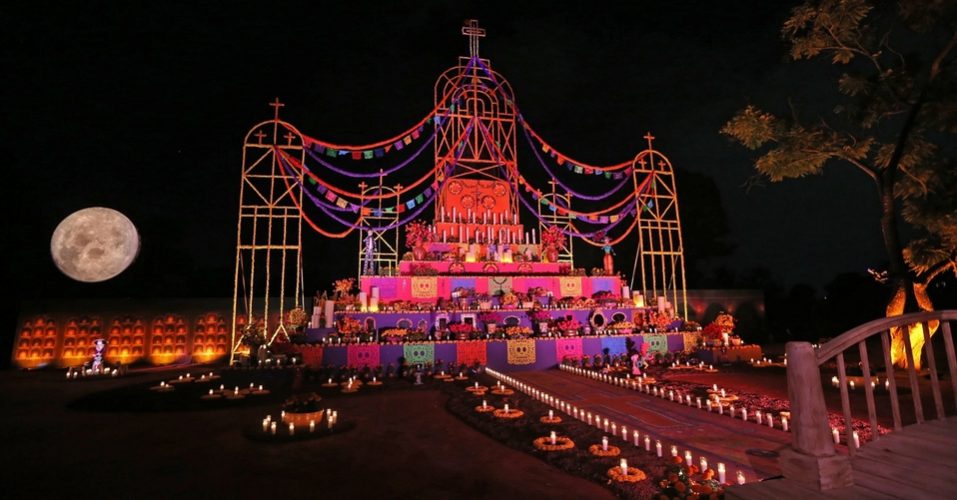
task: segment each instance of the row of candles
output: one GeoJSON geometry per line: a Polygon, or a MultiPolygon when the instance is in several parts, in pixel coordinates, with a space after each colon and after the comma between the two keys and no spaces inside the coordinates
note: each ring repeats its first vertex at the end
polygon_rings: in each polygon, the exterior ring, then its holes
{"type": "MultiPolygon", "coordinates": [[[[497,379],[502,380],[534,398],[556,408],[570,416],[613,435],[620,436],[625,442],[629,442],[629,436],[627,427],[616,423],[591,412],[574,406],[547,393],[496,371],[490,368],[486,368],[486,372],[497,379]]],[[[651,452],[652,438],[648,433],[641,434],[638,430],[632,430],[631,434],[633,445],[639,448],[643,446],[646,452],[651,452]]],[[[718,480],[722,484],[726,484],[726,467],[724,463],[717,463],[718,480]]],[[[655,454],[659,457],[663,457],[663,450],[664,446],[660,439],[654,439],[655,454]]],[[[747,481],[744,472],[739,469],[736,474],[737,484],[743,484],[747,481]]],[[[685,461],[688,466],[693,465],[693,456],[691,451],[685,451],[684,456],[685,461]]],[[[708,462],[706,457],[701,456],[698,461],[702,471],[707,470],[708,462]]],[[[679,457],[679,448],[675,445],[670,445],[670,452],[672,457],[679,457]]],[[[602,440],[602,449],[607,451],[609,438],[605,435],[602,440]]],[[[552,432],[550,436],[550,443],[555,444],[557,440],[556,432],[552,432]]],[[[623,460],[621,464],[623,473],[627,473],[627,462],[623,460]]],[[[549,418],[554,418],[553,410],[549,410],[549,418]]]]}
{"type": "MultiPolygon", "coordinates": [[[[646,382],[647,378],[646,374],[634,379],[615,377],[593,371],[565,365],[558,365],[563,370],[572,373],[615,385],[663,398],[667,396],[670,401],[691,407],[693,403],[691,394],[682,395],[677,393],[670,389],[666,391],[646,382]]],[[[754,423],[765,424],[770,428],[776,428],[774,416],[770,413],[764,413],[760,410],[756,410],[752,415],[745,407],[738,409],[733,404],[729,406],[729,417],[736,418],[739,414],[743,421],[751,421],[749,416],[754,415],[754,423]]],[[[694,398],[694,403],[698,409],[705,409],[709,412],[713,412],[716,407],[718,415],[724,415],[724,405],[718,398],[727,398],[727,391],[714,384],[712,388],[713,392],[712,397],[717,401],[713,402],[711,398],[704,400],[700,397],[694,398]]],[[[789,432],[789,423],[787,417],[780,416],[780,429],[789,432]]]]}
{"type": "MultiPolygon", "coordinates": [[[[831,380],[831,385],[835,387],[840,387],[840,382],[838,376],[833,376],[831,380]]],[[[848,381],[848,386],[850,390],[856,390],[856,383],[853,379],[848,381]]],[[[879,382],[879,377],[874,377],[876,379],[871,381],[871,388],[876,388],[879,382]]],[[[889,390],[889,379],[886,379],[884,385],[885,390],[889,390]]]]}
{"type": "MultiPolygon", "coordinates": [[[[262,428],[264,433],[268,432],[274,436],[277,432],[278,427],[276,421],[272,420],[272,415],[267,415],[262,421],[262,428]]],[[[338,411],[329,410],[327,414],[327,429],[332,430],[338,419],[338,411]]],[[[289,435],[291,436],[295,435],[296,428],[294,422],[289,422],[287,427],[289,435]]],[[[309,433],[314,433],[316,429],[316,420],[311,419],[308,425],[309,433]]],[[[280,421],[285,415],[285,411],[282,411],[280,421]]]]}
{"type": "Polygon", "coordinates": [[[81,376],[83,377],[97,375],[109,375],[113,377],[118,376],[118,369],[115,368],[111,370],[107,369],[96,371],[91,368],[69,367],[66,373],[66,379],[76,379],[81,376]]]}

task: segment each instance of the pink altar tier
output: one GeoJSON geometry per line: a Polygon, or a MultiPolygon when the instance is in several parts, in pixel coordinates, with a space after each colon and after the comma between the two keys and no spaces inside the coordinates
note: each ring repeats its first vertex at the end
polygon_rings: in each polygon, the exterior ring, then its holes
{"type": "MultiPolygon", "coordinates": [[[[527,293],[531,290],[539,288],[555,298],[570,297],[589,297],[598,292],[605,292],[614,297],[619,297],[621,293],[621,280],[619,276],[601,277],[573,276],[506,276],[510,271],[504,270],[500,267],[497,273],[486,275],[473,274],[428,276],[362,276],[359,285],[360,291],[371,297],[377,296],[381,302],[397,300],[433,303],[439,298],[451,299],[454,290],[459,289],[473,290],[478,294],[496,295],[503,291],[509,291],[515,293],[527,293]]],[[[480,269],[490,263],[473,263],[480,269]]],[[[449,265],[444,262],[432,262],[437,265],[449,265]]],[[[506,265],[502,263],[494,263],[499,266],[506,265]]],[[[409,262],[402,262],[400,267],[409,262]]]]}

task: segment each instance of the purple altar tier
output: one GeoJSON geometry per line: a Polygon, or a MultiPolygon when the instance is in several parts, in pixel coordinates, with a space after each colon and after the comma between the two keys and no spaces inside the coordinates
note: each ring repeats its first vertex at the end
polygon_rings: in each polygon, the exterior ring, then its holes
{"type": "MultiPolygon", "coordinates": [[[[607,292],[616,297],[621,294],[621,281],[619,277],[553,276],[516,276],[512,277],[502,276],[500,271],[499,276],[362,276],[358,287],[369,296],[378,296],[381,302],[400,300],[433,303],[439,298],[452,299],[452,291],[463,283],[474,283],[474,292],[480,294],[493,294],[507,286],[508,291],[526,293],[531,289],[539,287],[556,298],[590,296],[598,292],[607,292]],[[373,289],[377,287],[377,295],[373,289]]],[[[482,262],[474,265],[482,266],[482,262]]],[[[498,263],[500,267],[506,264],[498,263]]]]}
{"type": "Polygon", "coordinates": [[[625,354],[626,339],[630,338],[638,350],[644,342],[657,342],[650,337],[656,337],[665,342],[666,350],[677,351],[692,349],[694,345],[685,345],[687,337],[679,333],[668,334],[588,337],[574,338],[546,338],[479,341],[440,341],[389,345],[385,344],[328,345],[321,347],[324,353],[316,359],[321,359],[323,364],[334,366],[354,365],[366,359],[383,365],[398,364],[407,351],[406,347],[424,346],[423,352],[432,352],[431,362],[455,362],[463,357],[459,351],[467,351],[469,357],[483,358],[481,354],[476,355],[475,349],[483,349],[487,366],[500,371],[517,371],[550,369],[561,362],[559,352],[568,353],[567,357],[593,356],[604,353],[604,349],[608,349],[608,355],[625,354]]]}

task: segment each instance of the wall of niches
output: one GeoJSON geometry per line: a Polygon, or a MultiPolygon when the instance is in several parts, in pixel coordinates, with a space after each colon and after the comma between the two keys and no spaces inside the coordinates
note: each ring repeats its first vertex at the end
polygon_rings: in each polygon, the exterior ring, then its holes
{"type": "Polygon", "coordinates": [[[107,341],[106,359],[112,363],[128,364],[142,362],[158,365],[175,363],[190,360],[194,362],[211,362],[227,357],[230,349],[231,325],[228,319],[230,315],[226,311],[208,310],[201,313],[169,313],[157,314],[148,312],[78,316],[66,314],[35,314],[21,317],[12,355],[14,365],[23,368],[80,366],[92,360],[93,340],[104,337],[107,341]]]}

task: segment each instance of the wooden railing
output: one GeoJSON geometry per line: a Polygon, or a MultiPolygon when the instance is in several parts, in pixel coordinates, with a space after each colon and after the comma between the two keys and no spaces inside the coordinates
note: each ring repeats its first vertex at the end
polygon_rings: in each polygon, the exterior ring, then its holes
{"type": "Polygon", "coordinates": [[[926,358],[935,410],[938,420],[946,417],[936,360],[929,325],[938,321],[945,349],[952,391],[957,377],[957,361],[950,322],[957,321],[957,310],[944,310],[877,319],[850,330],[816,349],[808,342],[789,342],[786,347],[788,365],[787,376],[793,427],[792,446],[781,454],[781,467],[785,477],[815,486],[822,490],[852,485],[849,456],[837,454],[828,415],[821,378],[821,366],[836,359],[838,381],[845,427],[844,438],[850,457],[856,452],[845,352],[857,347],[872,441],[880,438],[872,364],[868,354],[867,340],[879,335],[883,354],[882,364],[885,370],[894,430],[902,429],[901,411],[894,368],[891,362],[891,329],[903,326],[907,366],[906,370],[914,407],[915,424],[925,422],[918,377],[914,361],[921,353],[915,353],[910,342],[908,326],[921,325],[924,338],[923,353],[926,358]]]}

